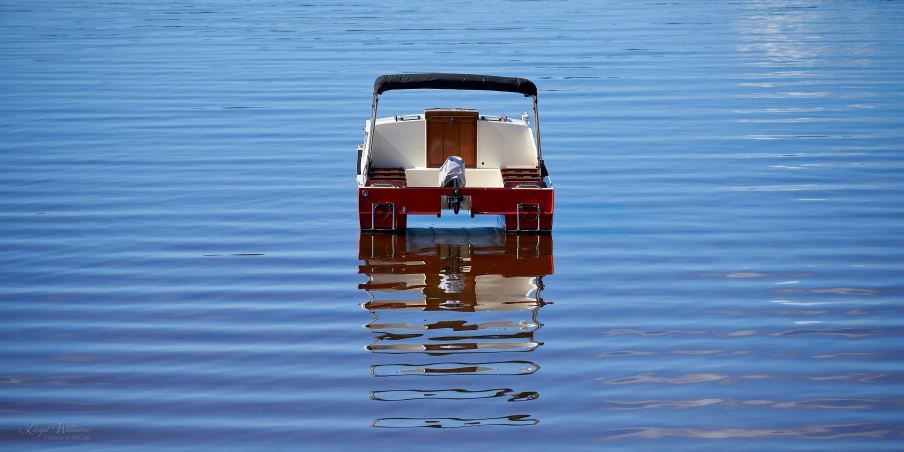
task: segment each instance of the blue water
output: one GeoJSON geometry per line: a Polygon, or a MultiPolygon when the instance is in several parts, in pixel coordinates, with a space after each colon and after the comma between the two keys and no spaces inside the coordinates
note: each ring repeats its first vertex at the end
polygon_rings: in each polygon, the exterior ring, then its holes
{"type": "MultiPolygon", "coordinates": [[[[631,1],[369,2],[3,2],[0,12],[0,449],[51,449],[65,443],[92,449],[415,450],[469,447],[529,450],[769,450],[899,450],[904,448],[904,106],[904,6],[892,1],[635,2],[631,1]],[[431,230],[495,225],[495,219],[420,218],[417,233],[398,237],[383,268],[359,255],[369,239],[358,232],[353,167],[376,76],[386,73],[438,71],[527,77],[538,84],[544,156],[557,191],[555,226],[546,249],[481,229],[431,230]],[[489,279],[517,273],[534,286],[523,309],[485,311],[458,304],[438,284],[495,259],[508,263],[485,270],[489,279]],[[423,311],[367,309],[372,296],[419,301],[429,292],[447,306],[423,311]],[[429,260],[419,284],[372,286],[388,268],[412,269],[429,260]],[[432,354],[418,346],[446,345],[432,354]]],[[[389,93],[381,99],[380,115],[420,113],[426,107],[461,107],[514,117],[530,109],[529,100],[510,94],[419,91],[389,93]]]]}

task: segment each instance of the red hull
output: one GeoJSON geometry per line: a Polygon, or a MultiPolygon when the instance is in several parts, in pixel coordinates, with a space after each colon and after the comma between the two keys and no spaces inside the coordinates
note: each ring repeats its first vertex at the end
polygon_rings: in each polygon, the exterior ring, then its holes
{"type": "MultiPolygon", "coordinates": [[[[358,187],[359,217],[361,230],[392,230],[403,231],[407,226],[407,215],[441,215],[444,205],[443,196],[451,196],[455,189],[434,187],[358,187]]],[[[505,219],[505,229],[509,231],[522,232],[549,232],[552,228],[554,208],[554,193],[552,189],[518,188],[471,188],[466,187],[458,189],[462,195],[469,199],[470,215],[503,215],[505,219]]],[[[446,214],[453,214],[448,209],[446,214]]]]}

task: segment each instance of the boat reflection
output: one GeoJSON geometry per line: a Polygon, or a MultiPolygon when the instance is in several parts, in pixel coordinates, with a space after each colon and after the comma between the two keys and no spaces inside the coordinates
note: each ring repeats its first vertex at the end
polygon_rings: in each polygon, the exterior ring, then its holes
{"type": "Polygon", "coordinates": [[[370,392],[371,400],[386,402],[430,401],[430,412],[424,417],[386,417],[376,419],[370,424],[375,427],[426,427],[437,428],[491,425],[533,425],[539,422],[528,414],[498,415],[499,405],[474,405],[475,410],[485,407],[493,416],[480,419],[459,417],[452,413],[443,413],[444,417],[432,417],[444,401],[467,401],[471,403],[520,402],[535,400],[540,396],[536,391],[512,388],[508,383],[525,382],[512,377],[531,375],[540,369],[539,364],[508,354],[532,352],[543,344],[535,338],[543,325],[537,319],[539,309],[548,303],[542,299],[543,277],[553,273],[552,239],[549,235],[531,236],[510,235],[496,228],[464,230],[409,229],[406,234],[361,233],[359,245],[359,274],[367,275],[367,281],[359,286],[370,298],[363,306],[372,316],[372,321],[364,326],[373,334],[372,341],[364,347],[382,362],[371,364],[370,373],[388,383],[386,387],[370,392]],[[493,359],[468,359],[467,355],[494,353],[493,359]],[[498,386],[467,387],[485,381],[498,386]],[[436,381],[447,382],[446,387],[437,389],[436,381]],[[411,387],[428,383],[430,389],[411,387]],[[397,358],[410,356],[401,363],[397,358]]]}
{"type": "Polygon", "coordinates": [[[465,419],[459,418],[382,418],[374,420],[371,425],[380,428],[408,428],[417,427],[440,428],[457,428],[472,427],[490,425],[523,426],[536,425],[539,421],[535,419],[531,419],[528,415],[511,415],[497,418],[465,419]]]}
{"type": "Polygon", "coordinates": [[[435,400],[439,399],[452,400],[479,399],[487,398],[506,397],[509,402],[533,400],[540,396],[535,392],[527,392],[515,393],[511,388],[498,388],[500,389],[477,390],[452,389],[448,390],[397,390],[371,391],[371,399],[383,401],[426,400],[426,399],[435,400]]]}

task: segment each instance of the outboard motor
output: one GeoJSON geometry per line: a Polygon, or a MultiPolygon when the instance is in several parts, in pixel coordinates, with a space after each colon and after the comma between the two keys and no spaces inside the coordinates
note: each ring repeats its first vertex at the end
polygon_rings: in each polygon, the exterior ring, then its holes
{"type": "Polygon", "coordinates": [[[456,215],[459,214],[461,203],[465,200],[458,188],[466,186],[465,167],[465,162],[461,157],[455,156],[449,156],[440,168],[439,173],[439,187],[451,187],[455,188],[452,195],[447,197],[447,204],[450,209],[451,207],[456,215]]]}
{"type": "Polygon", "coordinates": [[[449,156],[440,168],[439,173],[439,187],[465,187],[466,183],[465,172],[465,162],[461,157],[455,156],[449,156]],[[452,185],[452,181],[456,179],[458,180],[458,185],[452,185]]]}

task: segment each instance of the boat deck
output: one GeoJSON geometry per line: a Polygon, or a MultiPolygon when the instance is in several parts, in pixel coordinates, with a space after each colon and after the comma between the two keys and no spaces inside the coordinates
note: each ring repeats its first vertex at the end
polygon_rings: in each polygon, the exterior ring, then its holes
{"type": "Polygon", "coordinates": [[[371,167],[368,173],[367,182],[367,186],[381,185],[386,186],[390,185],[394,187],[402,188],[407,187],[407,176],[404,168],[400,167],[391,167],[375,168],[371,167]]]}
{"type": "MultiPolygon", "coordinates": [[[[467,182],[467,187],[494,188],[547,188],[538,168],[504,168],[502,169],[470,169],[465,171],[467,182]]],[[[437,187],[439,170],[435,168],[372,167],[368,172],[366,186],[405,188],[412,187],[437,187]]]]}
{"type": "Polygon", "coordinates": [[[506,168],[500,170],[504,188],[511,188],[537,186],[535,188],[547,188],[538,168],[506,168]]]}

